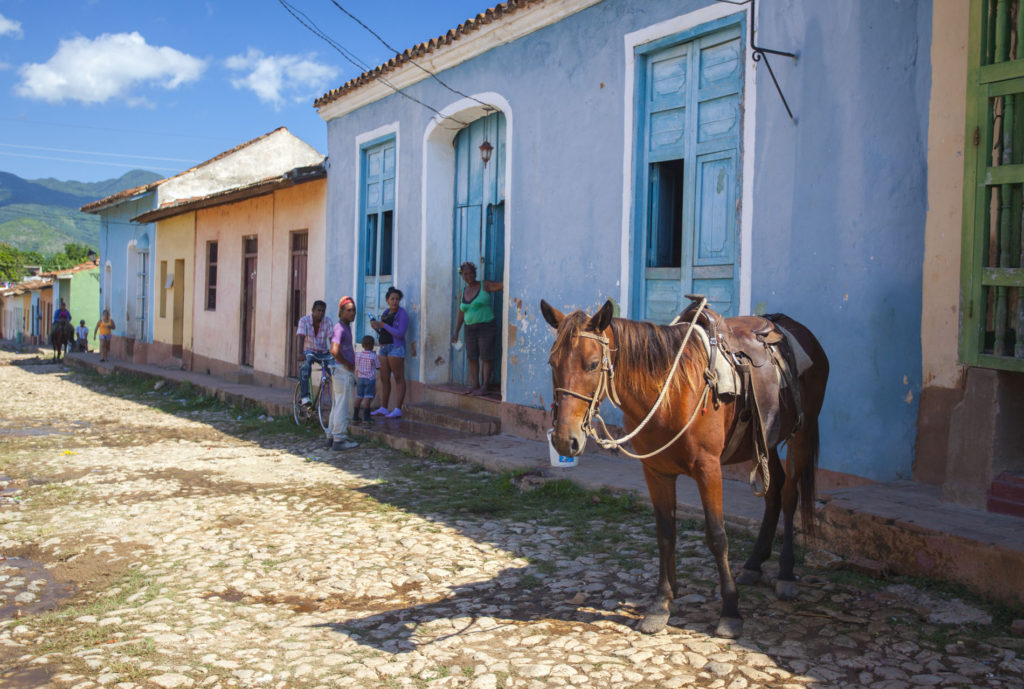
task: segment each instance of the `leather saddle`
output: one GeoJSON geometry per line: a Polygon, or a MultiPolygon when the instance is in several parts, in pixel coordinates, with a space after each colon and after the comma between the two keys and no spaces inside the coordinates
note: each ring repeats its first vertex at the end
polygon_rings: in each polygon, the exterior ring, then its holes
{"type": "MultiPolygon", "coordinates": [[[[802,424],[798,371],[792,346],[776,321],[787,318],[781,313],[762,316],[744,316],[727,318],[707,307],[697,316],[698,304],[703,297],[699,295],[685,295],[693,302],[679,315],[678,322],[692,322],[697,315],[696,324],[706,329],[710,343],[708,381],[714,384],[716,358],[723,355],[739,375],[741,389],[739,395],[740,409],[736,426],[727,443],[721,460],[726,464],[737,451],[748,427],[753,423],[753,434],[757,465],[765,466],[771,450],[798,430],[802,424]],[[795,421],[790,428],[781,428],[783,407],[791,408],[795,421]]],[[[717,392],[713,400],[718,404],[717,392]]]]}

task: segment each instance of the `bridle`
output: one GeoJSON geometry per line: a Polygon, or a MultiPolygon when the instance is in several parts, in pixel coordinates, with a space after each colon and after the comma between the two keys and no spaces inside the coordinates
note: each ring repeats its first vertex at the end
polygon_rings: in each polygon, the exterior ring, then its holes
{"type": "Polygon", "coordinates": [[[558,393],[566,394],[589,403],[581,424],[581,430],[605,449],[620,449],[624,454],[637,459],[645,459],[660,453],[672,445],[690,428],[698,413],[705,405],[712,387],[713,371],[711,377],[705,376],[706,381],[697,404],[683,428],[666,444],[654,451],[644,454],[635,454],[622,447],[638,434],[652,419],[666,396],[673,376],[699,317],[708,302],[703,296],[695,312],[672,365],[669,369],[658,398],[646,417],[626,437],[614,439],[599,412],[600,403],[606,395],[617,408],[622,406],[614,384],[614,366],[611,360],[611,343],[609,338],[599,334],[584,331],[578,333],[578,337],[594,340],[600,344],[602,351],[598,382],[592,396],[562,387],[553,388],[558,406],[558,393]],[[593,424],[594,418],[598,421],[605,438],[599,435],[593,424]]]}

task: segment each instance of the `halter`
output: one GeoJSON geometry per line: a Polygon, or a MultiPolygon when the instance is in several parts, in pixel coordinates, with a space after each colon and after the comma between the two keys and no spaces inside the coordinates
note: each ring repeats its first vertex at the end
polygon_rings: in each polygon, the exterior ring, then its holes
{"type": "Polygon", "coordinates": [[[699,400],[685,425],[673,438],[660,448],[646,454],[635,454],[621,447],[640,432],[650,421],[663,402],[680,359],[694,329],[697,319],[707,304],[706,298],[702,297],[700,303],[683,339],[672,365],[669,369],[658,398],[647,415],[636,428],[625,437],[617,439],[613,438],[598,410],[601,401],[607,395],[615,406],[621,408],[621,403],[614,384],[614,368],[610,355],[610,339],[601,335],[588,332],[580,332],[579,337],[595,340],[602,346],[602,359],[598,382],[593,394],[589,396],[566,388],[554,388],[555,395],[560,392],[588,402],[588,408],[584,415],[581,428],[587,436],[592,437],[602,447],[609,449],[620,449],[624,454],[637,459],[645,459],[660,453],[675,443],[690,427],[696,418],[698,413],[706,404],[711,387],[711,383],[707,376],[699,400]],[[605,437],[601,438],[592,423],[592,419],[597,419],[605,437]]]}

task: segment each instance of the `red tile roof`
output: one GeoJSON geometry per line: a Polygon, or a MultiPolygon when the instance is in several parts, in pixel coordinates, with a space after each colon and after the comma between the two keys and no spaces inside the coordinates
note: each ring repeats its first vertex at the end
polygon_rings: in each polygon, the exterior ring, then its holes
{"type": "Polygon", "coordinates": [[[485,26],[532,5],[542,3],[546,0],[508,0],[489,9],[464,22],[443,35],[418,44],[393,57],[387,62],[347,82],[339,88],[329,91],[314,102],[314,107],[318,108],[327,105],[391,72],[395,71],[416,59],[442,49],[458,40],[463,36],[479,30],[485,26]]]}

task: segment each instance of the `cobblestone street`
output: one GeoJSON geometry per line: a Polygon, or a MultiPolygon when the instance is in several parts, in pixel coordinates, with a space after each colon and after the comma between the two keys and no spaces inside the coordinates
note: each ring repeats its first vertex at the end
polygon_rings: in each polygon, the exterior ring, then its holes
{"type": "MultiPolygon", "coordinates": [[[[595,687],[873,687],[1020,687],[1024,676],[1024,637],[1011,635],[1010,623],[1017,614],[917,581],[875,579],[827,566],[826,558],[810,552],[799,567],[800,599],[776,601],[773,584],[740,589],[745,635],[737,641],[715,638],[717,577],[699,524],[683,522],[679,546],[680,597],[668,631],[651,637],[633,630],[658,574],[652,514],[643,506],[621,497],[587,494],[565,482],[549,482],[526,492],[528,481],[435,457],[422,458],[367,444],[347,452],[325,451],[319,434],[297,432],[289,421],[231,408],[187,389],[143,381],[117,381],[0,351],[0,687],[33,687],[431,687],[504,688],[595,687]]],[[[733,533],[731,558],[738,569],[750,537],[733,533]]]]}

